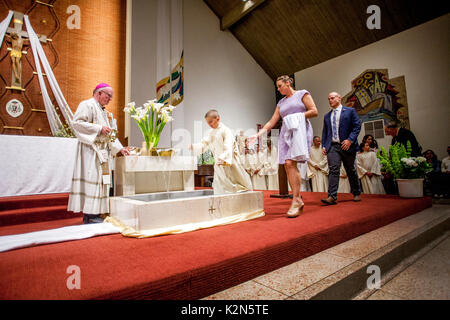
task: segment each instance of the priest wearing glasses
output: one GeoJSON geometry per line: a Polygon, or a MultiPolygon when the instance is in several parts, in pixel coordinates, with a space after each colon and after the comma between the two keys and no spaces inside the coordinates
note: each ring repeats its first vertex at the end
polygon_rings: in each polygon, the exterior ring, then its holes
{"type": "Polygon", "coordinates": [[[76,136],[78,140],[77,152],[71,190],[69,197],[68,211],[79,212],[83,212],[83,223],[98,223],[103,222],[103,218],[109,213],[109,192],[111,185],[111,173],[113,157],[120,152],[124,156],[130,155],[129,149],[123,147],[119,140],[115,138],[114,131],[115,124],[111,113],[104,108],[113,98],[113,88],[105,83],[101,83],[93,90],[93,97],[80,103],[74,116],[72,125],[76,136]]]}

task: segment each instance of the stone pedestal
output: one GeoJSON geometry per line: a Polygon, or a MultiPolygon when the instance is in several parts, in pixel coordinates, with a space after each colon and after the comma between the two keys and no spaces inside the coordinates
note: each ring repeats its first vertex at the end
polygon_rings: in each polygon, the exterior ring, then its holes
{"type": "Polygon", "coordinates": [[[197,161],[195,157],[189,156],[174,156],[170,157],[156,156],[128,156],[126,157],[120,157],[116,158],[115,171],[115,183],[114,188],[115,192],[115,196],[126,196],[147,193],[171,191],[189,191],[194,190],[194,172],[197,168],[197,161]]]}

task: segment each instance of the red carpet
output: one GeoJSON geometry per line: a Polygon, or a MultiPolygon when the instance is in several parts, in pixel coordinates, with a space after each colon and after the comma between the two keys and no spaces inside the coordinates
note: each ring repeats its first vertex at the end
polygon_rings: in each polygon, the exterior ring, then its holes
{"type": "MultiPolygon", "coordinates": [[[[353,202],[350,194],[342,195],[337,206],[323,207],[319,200],[327,195],[323,193],[302,193],[306,204],[304,215],[294,219],[287,218],[285,214],[291,201],[269,198],[270,191],[264,194],[266,216],[255,220],[181,234],[144,239],[125,238],[121,235],[111,235],[70,242],[52,244],[0,253],[0,299],[198,299],[259,276],[417,212],[431,206],[431,198],[403,199],[393,196],[363,195],[360,203],[353,202]],[[68,290],[66,284],[69,275],[65,272],[70,265],[79,265],[81,272],[81,290],[68,290]]],[[[0,235],[48,229],[81,223],[81,217],[46,222],[0,227],[0,235]]]]}
{"type": "Polygon", "coordinates": [[[69,193],[63,193],[61,194],[32,195],[26,196],[0,197],[0,226],[13,225],[38,222],[72,218],[83,216],[80,214],[66,212],[69,193]]]}

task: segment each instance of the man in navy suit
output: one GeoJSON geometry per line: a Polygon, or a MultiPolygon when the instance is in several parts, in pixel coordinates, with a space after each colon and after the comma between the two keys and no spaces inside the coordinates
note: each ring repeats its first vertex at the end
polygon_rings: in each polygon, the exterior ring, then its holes
{"type": "Polygon", "coordinates": [[[350,182],[351,191],[354,196],[354,201],[361,201],[360,195],[361,191],[359,182],[355,166],[355,161],[358,143],[357,140],[361,127],[361,122],[354,108],[341,106],[341,97],[337,92],[333,92],[328,95],[328,100],[332,110],[325,115],[322,136],[323,154],[327,156],[329,168],[329,177],[328,198],[320,200],[327,205],[332,205],[337,204],[337,192],[339,184],[339,180],[341,163],[343,164],[350,182]]]}

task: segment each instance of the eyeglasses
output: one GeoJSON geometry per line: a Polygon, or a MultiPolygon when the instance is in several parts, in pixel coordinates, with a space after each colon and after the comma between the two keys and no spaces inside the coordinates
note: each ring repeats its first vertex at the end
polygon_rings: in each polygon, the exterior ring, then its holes
{"type": "Polygon", "coordinates": [[[101,91],[101,93],[106,94],[109,98],[110,99],[114,98],[113,97],[113,95],[108,93],[104,91],[101,91]]]}

